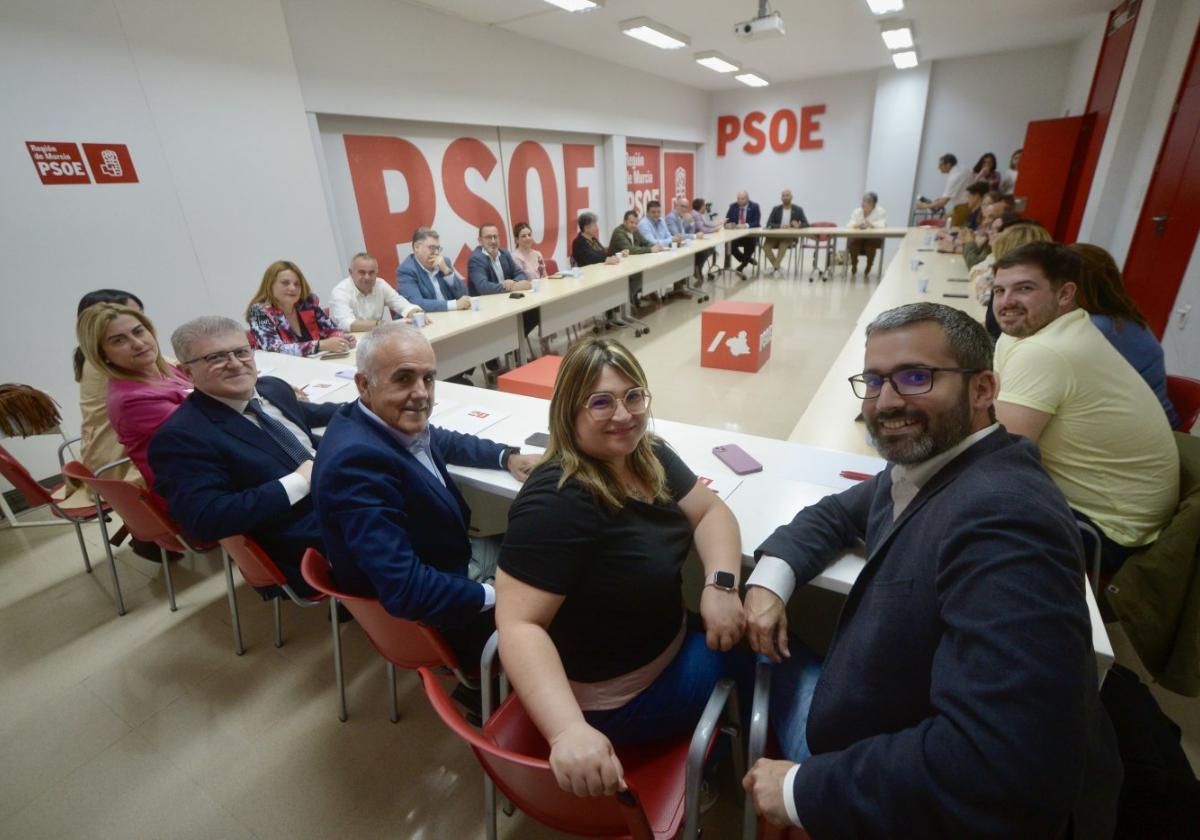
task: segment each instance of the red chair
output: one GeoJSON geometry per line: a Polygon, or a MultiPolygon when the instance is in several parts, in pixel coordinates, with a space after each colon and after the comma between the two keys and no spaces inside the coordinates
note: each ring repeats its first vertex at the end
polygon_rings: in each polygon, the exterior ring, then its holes
{"type": "MultiPolygon", "coordinates": [[[[317,550],[309,548],[302,559],[301,574],[309,585],[330,598],[332,603],[342,602],[367,635],[371,643],[385,660],[390,699],[390,720],[394,723],[399,720],[396,680],[396,666],[412,671],[421,668],[443,668],[453,673],[463,684],[474,688],[477,684],[462,673],[456,653],[436,630],[421,624],[398,618],[387,612],[376,598],[349,594],[336,589],[327,560],[317,550]]],[[[339,660],[335,665],[341,703],[340,720],[347,720],[346,701],[341,667],[339,660]]],[[[334,634],[338,635],[338,623],[333,619],[334,634]]],[[[340,641],[335,648],[335,655],[340,649],[340,641]]]]}
{"type": "Polygon", "coordinates": [[[559,269],[557,261],[551,258],[546,258],[545,263],[546,271],[547,275],[553,275],[558,273],[559,269]]]}
{"type": "Polygon", "coordinates": [[[439,681],[426,667],[418,670],[431,705],[446,725],[470,746],[485,773],[486,837],[491,840],[497,837],[493,783],[515,805],[544,825],[573,835],[616,838],[695,838],[699,827],[699,796],[703,767],[719,730],[734,737],[733,756],[738,780],[744,776],[736,710],[736,695],[732,679],[718,682],[692,735],[675,741],[623,747],[618,751],[629,791],[610,797],[578,797],[559,788],[548,763],[549,747],[514,693],[505,698],[495,713],[491,714],[491,677],[499,637],[494,633],[486,646],[481,660],[484,724],[481,734],[467,723],[439,681]],[[722,712],[729,711],[729,725],[720,727],[722,712]]]}
{"type": "MultiPolygon", "coordinates": [[[[809,279],[812,283],[814,275],[820,276],[823,282],[827,281],[831,273],[831,265],[833,248],[835,243],[834,237],[826,234],[820,234],[813,236],[806,236],[800,237],[798,245],[798,259],[802,269],[805,250],[813,250],[813,259],[812,268],[814,273],[809,279]],[[817,271],[818,255],[823,251],[826,256],[826,264],[824,269],[817,271]]],[[[837,223],[828,221],[810,222],[809,228],[837,228],[837,223]]]]}
{"type": "MultiPolygon", "coordinates": [[[[120,616],[126,613],[115,562],[105,529],[103,519],[109,508],[101,502],[83,507],[66,508],[58,504],[52,496],[62,485],[48,490],[35,480],[28,470],[5,449],[0,446],[0,473],[22,496],[30,509],[48,506],[54,516],[64,524],[69,523],[74,527],[83,559],[86,572],[90,574],[93,570],[82,534],[81,523],[97,521],[100,527],[114,587],[114,595],[120,616]]],[[[48,523],[13,523],[18,525],[52,524],[48,523]]],[[[66,442],[60,449],[60,461],[63,449],[71,442],[66,442]]]]}
{"type": "Polygon", "coordinates": [[[1177,431],[1185,433],[1189,433],[1200,417],[1200,380],[1188,377],[1167,375],[1167,390],[1168,396],[1181,420],[1181,424],[1177,431]]]}
{"type": "MultiPolygon", "coordinates": [[[[341,643],[338,621],[336,600],[322,593],[312,598],[301,597],[294,591],[283,572],[255,540],[245,535],[236,535],[221,540],[229,606],[233,628],[235,654],[241,657],[244,653],[232,568],[235,563],[249,586],[259,588],[276,587],[289,597],[299,607],[314,607],[328,601],[331,624],[333,628],[333,655],[339,695],[339,718],[344,722],[346,705],[344,690],[341,643]]],[[[281,619],[281,598],[277,594],[272,600],[274,617],[275,648],[283,645],[281,619]]]]}
{"type": "Polygon", "coordinates": [[[947,219],[943,218],[926,218],[917,222],[917,227],[933,227],[942,228],[946,226],[947,219]]]}
{"type": "MultiPolygon", "coordinates": [[[[157,544],[160,550],[161,562],[167,590],[170,611],[177,611],[174,587],[167,552],[200,554],[208,551],[212,546],[194,544],[184,537],[179,526],[151,500],[146,489],[126,480],[100,478],[99,474],[114,465],[106,465],[94,474],[81,462],[73,461],[65,465],[63,474],[85,485],[117,513],[132,536],[137,539],[157,544]]],[[[107,544],[108,538],[106,525],[101,517],[100,524],[102,536],[107,544]]]]}

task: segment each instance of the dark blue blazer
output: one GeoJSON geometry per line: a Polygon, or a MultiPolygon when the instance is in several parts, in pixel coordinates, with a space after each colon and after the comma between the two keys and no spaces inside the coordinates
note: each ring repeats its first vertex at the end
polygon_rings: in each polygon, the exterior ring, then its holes
{"type": "MultiPolygon", "coordinates": [[[[757,203],[750,201],[747,206],[746,219],[748,226],[753,228],[760,226],[761,218],[760,209],[757,203]]],[[[731,204],[726,217],[727,224],[738,224],[740,208],[736,201],[731,204]]]]}
{"type": "MultiPolygon", "coordinates": [[[[298,573],[299,563],[307,547],[323,548],[310,496],[291,506],[278,479],[296,470],[293,462],[268,434],[224,404],[198,391],[193,391],[150,440],[149,459],[156,478],[154,489],[167,499],[169,512],[187,534],[204,543],[243,533],[254,538],[283,570],[297,591],[311,592],[298,573]]],[[[307,432],[314,448],[321,439],[311,431],[326,425],[340,404],[312,404],[298,400],[290,385],[276,377],[260,377],[256,391],[279,409],[289,420],[307,432]]]]}
{"type": "Polygon", "coordinates": [[[438,300],[428,272],[411,253],[400,265],[397,270],[397,285],[399,293],[409,301],[419,306],[426,311],[444,311],[455,307],[455,300],[468,294],[460,279],[454,273],[446,274],[438,273],[438,279],[446,300],[438,300]]]}
{"type": "Polygon", "coordinates": [[[504,275],[503,279],[496,277],[492,262],[480,245],[470,255],[468,263],[468,284],[471,294],[476,295],[494,294],[506,291],[502,284],[502,280],[526,280],[526,275],[516,265],[508,251],[500,249],[499,258],[504,275]]]}
{"type": "Polygon", "coordinates": [[[1000,429],[986,436],[932,477],[893,524],[890,469],[849,490],[823,499],[780,528],[757,550],[788,561],[801,584],[809,581],[848,546],[865,539],[867,562],[849,594],[812,700],[806,735],[813,755],[796,773],[793,791],[799,817],[813,837],[1060,837],[1072,819],[1075,837],[1111,837],[1122,771],[1111,724],[1100,704],[1078,528],[1062,494],[1043,471],[1035,444],[1000,429]]]}
{"type": "Polygon", "coordinates": [[[466,576],[472,550],[468,535],[470,510],[446,469],[446,464],[500,469],[500,457],[506,446],[483,439],[432,427],[430,444],[434,461],[445,482],[445,486],[356,402],[340,408],[327,429],[313,473],[314,500],[334,577],[340,588],[353,594],[375,595],[392,615],[437,626],[453,625],[479,613],[484,603],[483,587],[466,576]]]}

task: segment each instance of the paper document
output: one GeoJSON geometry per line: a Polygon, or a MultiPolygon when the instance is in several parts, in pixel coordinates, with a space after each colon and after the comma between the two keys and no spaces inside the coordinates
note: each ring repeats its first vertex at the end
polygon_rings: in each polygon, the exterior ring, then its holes
{"type": "Polygon", "coordinates": [[[459,403],[449,400],[436,399],[429,418],[435,418],[448,411],[457,407],[459,403]]]}
{"type": "Polygon", "coordinates": [[[319,403],[326,401],[329,395],[348,384],[345,380],[317,379],[309,382],[298,389],[307,396],[310,402],[319,403]]]}
{"type": "Polygon", "coordinates": [[[728,500],[730,496],[742,483],[742,479],[736,477],[724,476],[716,478],[712,478],[702,475],[696,476],[700,482],[706,486],[722,500],[728,500]]]}
{"type": "Polygon", "coordinates": [[[435,426],[465,434],[477,435],[507,417],[508,414],[479,406],[465,405],[439,413],[435,426]]]}

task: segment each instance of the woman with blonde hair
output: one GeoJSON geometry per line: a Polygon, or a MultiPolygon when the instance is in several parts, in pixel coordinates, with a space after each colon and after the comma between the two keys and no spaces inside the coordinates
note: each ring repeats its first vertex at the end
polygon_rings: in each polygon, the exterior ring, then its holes
{"type": "Polygon", "coordinates": [[[612,746],[673,737],[693,729],[717,680],[737,663],[729,651],[743,635],[744,619],[738,589],[741,567],[740,537],[736,521],[724,503],[704,485],[664,441],[647,430],[651,398],[643,368],[626,348],[612,339],[590,338],[573,346],[562,361],[550,406],[550,439],[543,461],[534,469],[511,508],[496,580],[496,618],[503,664],[524,705],[551,748],[549,762],[561,787],[578,795],[608,795],[622,787],[622,768],[612,746]],[[683,604],[681,570],[694,542],[706,576],[698,617],[689,615],[683,604]]]}
{"type": "Polygon", "coordinates": [[[257,291],[247,307],[246,317],[251,333],[251,344],[265,351],[305,356],[323,352],[343,353],[354,347],[353,335],[344,335],[322,308],[298,266],[290,261],[276,261],[267,267],[257,291]]]}
{"type": "Polygon", "coordinates": [[[1149,328],[1145,317],[1124,288],[1120,271],[1112,256],[1104,249],[1093,244],[1078,243],[1066,246],[1080,257],[1080,274],[1076,284],[1076,303],[1089,314],[1091,321],[1149,385],[1161,403],[1172,429],[1177,429],[1181,422],[1167,392],[1164,356],[1162,346],[1149,328]]]}
{"type": "MultiPolygon", "coordinates": [[[[118,439],[141,474],[149,489],[153,491],[153,475],[148,462],[149,439],[192,391],[191,383],[180,369],[167,362],[160,352],[153,324],[140,309],[109,303],[100,303],[85,309],[77,323],[78,345],[88,363],[107,379],[106,407],[109,419],[118,439]]],[[[165,509],[165,501],[156,495],[155,499],[165,509]]]]}

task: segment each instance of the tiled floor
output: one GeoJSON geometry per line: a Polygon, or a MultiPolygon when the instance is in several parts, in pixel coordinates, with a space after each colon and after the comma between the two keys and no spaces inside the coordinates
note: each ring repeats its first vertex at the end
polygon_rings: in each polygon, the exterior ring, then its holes
{"type": "MultiPolygon", "coordinates": [[[[106,567],[85,575],[71,528],[0,530],[0,837],[25,838],[370,838],[385,837],[468,840],[484,837],[480,772],[471,755],[435,718],[414,675],[399,674],[400,723],[388,722],[383,664],[354,623],[342,626],[351,720],[337,722],[326,610],[284,607],[285,646],[272,647],[270,609],[243,585],[238,589],[247,654],[234,656],[222,574],[216,555],[175,565],[179,612],[168,613],[160,567],[117,550],[128,615],[116,617],[106,567]]],[[[629,342],[648,369],[657,416],[774,436],[787,436],[842,343],[870,290],[861,278],[850,284],[767,279],[751,282],[719,281],[714,296],[775,302],[775,343],[772,360],[757,376],[698,368],[698,305],[680,299],[643,316],[653,331],[629,342]]],[[[706,815],[706,837],[737,837],[738,807],[728,784],[715,808],[706,815]]],[[[1190,756],[1197,764],[1200,726],[1196,703],[1167,695],[1163,707],[1184,727],[1190,756]]],[[[520,815],[500,818],[502,838],[559,837],[520,815]]],[[[84,529],[94,559],[102,556],[96,529],[84,529]]],[[[1132,658],[1118,638],[1118,659],[1132,658]]]]}

